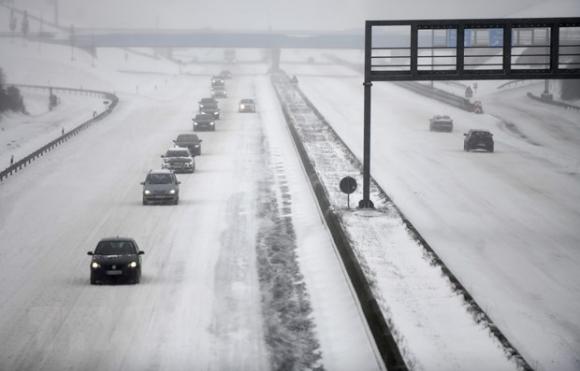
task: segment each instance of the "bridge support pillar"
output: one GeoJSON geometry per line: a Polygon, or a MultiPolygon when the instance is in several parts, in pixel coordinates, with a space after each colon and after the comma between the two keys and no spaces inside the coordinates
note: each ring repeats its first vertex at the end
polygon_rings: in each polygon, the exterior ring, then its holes
{"type": "Polygon", "coordinates": [[[271,64],[270,71],[272,72],[276,72],[280,70],[280,63],[281,49],[279,48],[272,48],[271,51],[271,64]]]}

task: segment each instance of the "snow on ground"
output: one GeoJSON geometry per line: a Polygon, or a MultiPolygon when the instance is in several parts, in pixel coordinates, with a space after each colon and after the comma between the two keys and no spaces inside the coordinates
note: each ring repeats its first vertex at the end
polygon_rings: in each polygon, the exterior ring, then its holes
{"type": "Polygon", "coordinates": [[[9,112],[3,113],[0,118],[0,170],[9,166],[11,156],[14,156],[14,161],[18,161],[61,135],[63,131],[67,132],[93,117],[93,112],[100,113],[106,109],[102,98],[71,93],[55,93],[60,99],[60,104],[50,112],[48,108],[48,90],[43,91],[21,88],[21,92],[28,114],[9,112]]]}
{"type": "MultiPolygon", "coordinates": [[[[580,275],[577,267],[580,262],[578,227],[580,223],[580,183],[577,150],[580,139],[578,114],[514,98],[512,109],[497,105],[503,120],[487,114],[476,115],[443,105],[387,83],[376,83],[373,88],[372,174],[514,345],[535,368],[541,370],[576,370],[580,368],[578,353],[580,346],[580,275]],[[471,128],[490,129],[494,134],[496,153],[462,152],[463,133],[471,128]],[[433,114],[451,114],[456,129],[450,134],[428,132],[428,120],[433,114]],[[536,140],[539,145],[534,144],[505,127],[505,119],[536,140]]],[[[330,68],[336,74],[342,67],[296,66],[289,64],[283,67],[291,74],[297,74],[301,87],[352,150],[362,159],[362,76],[352,77],[352,69],[343,70],[344,78],[326,77],[330,68]]],[[[493,110],[491,102],[486,104],[486,111],[493,110]]],[[[509,102],[506,97],[498,96],[498,100],[509,102]]]]}
{"type": "MultiPolygon", "coordinates": [[[[302,101],[301,95],[294,93],[292,84],[279,81],[282,100],[287,103],[292,115],[292,120],[325,190],[332,208],[340,216],[345,231],[385,318],[389,324],[406,364],[413,370],[489,370],[516,370],[518,365],[506,356],[505,351],[483,323],[478,323],[462,298],[452,287],[448,279],[441,274],[440,266],[433,264],[432,260],[408,230],[401,217],[373,183],[371,192],[377,211],[356,210],[348,209],[345,203],[345,195],[337,188],[341,178],[349,174],[361,183],[360,167],[345,148],[340,144],[334,134],[302,101]],[[448,323],[453,317],[453,324],[448,323]]],[[[360,187],[351,197],[354,204],[361,196],[360,187]]]]}
{"type": "MultiPolygon", "coordinates": [[[[78,54],[72,62],[66,48],[42,45],[42,55],[23,43],[2,45],[12,52],[2,63],[9,81],[91,88],[116,91],[121,102],[110,116],[2,183],[0,193],[0,369],[166,370],[207,369],[270,370],[271,356],[267,339],[255,246],[256,235],[264,221],[257,218],[257,206],[264,200],[258,186],[266,170],[259,164],[270,163],[292,204],[278,203],[290,208],[297,246],[296,254],[312,310],[309,315],[325,368],[335,370],[382,370],[355,300],[313,199],[265,72],[266,66],[222,66],[242,75],[229,82],[231,98],[222,101],[223,115],[216,132],[199,133],[203,143],[195,174],[177,176],[182,180],[179,206],[142,206],[140,184],[148,169],[159,168],[161,155],[178,133],[190,131],[197,100],[209,93],[209,79],[216,66],[181,75],[170,74],[175,65],[142,56],[128,56],[134,73],[124,72],[124,51],[100,51],[94,66],[92,59],[78,54]],[[134,237],[145,252],[142,283],[136,286],[89,286],[89,251],[101,237],[118,235],[134,237]],[[237,114],[237,100],[249,96],[258,97],[259,114],[237,114]],[[263,142],[269,145],[267,154],[261,151],[263,142]]],[[[58,113],[63,120],[75,121],[63,111],[58,113]]],[[[38,116],[45,119],[51,112],[38,116]]]]}

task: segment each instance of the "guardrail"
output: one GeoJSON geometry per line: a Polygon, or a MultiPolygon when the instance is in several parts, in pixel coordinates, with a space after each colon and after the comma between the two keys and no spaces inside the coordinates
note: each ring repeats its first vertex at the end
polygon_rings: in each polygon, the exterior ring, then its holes
{"type": "Polygon", "coordinates": [[[496,89],[511,88],[513,87],[520,86],[535,82],[537,83],[539,81],[535,80],[534,81],[530,80],[510,80],[498,86],[496,89]]]}
{"type": "Polygon", "coordinates": [[[530,92],[528,92],[527,95],[530,98],[543,103],[563,108],[568,109],[580,111],[580,107],[574,105],[559,101],[544,99],[540,96],[537,96],[530,92]]]}
{"type": "Polygon", "coordinates": [[[107,109],[88,120],[37,150],[16,162],[4,170],[0,172],[0,182],[9,176],[14,174],[21,170],[32,162],[66,141],[77,135],[83,130],[87,128],[92,124],[102,119],[111,113],[118,103],[118,97],[112,93],[94,90],[81,89],[64,87],[51,87],[39,85],[13,84],[9,84],[21,88],[48,90],[52,89],[53,92],[79,93],[85,95],[94,95],[103,97],[108,102],[107,109]]]}
{"type": "MultiPolygon", "coordinates": [[[[416,82],[398,82],[392,81],[392,83],[421,95],[425,96],[470,112],[474,112],[474,105],[470,100],[441,89],[439,89],[416,82]]],[[[337,55],[326,54],[325,57],[331,61],[345,66],[360,73],[363,71],[363,67],[359,64],[353,63],[336,56],[337,55]]],[[[456,86],[465,86],[463,83],[456,83],[456,86]]]]}
{"type": "Polygon", "coordinates": [[[470,112],[473,112],[474,106],[470,100],[441,89],[436,88],[415,82],[391,82],[394,84],[424,96],[470,112]]]}

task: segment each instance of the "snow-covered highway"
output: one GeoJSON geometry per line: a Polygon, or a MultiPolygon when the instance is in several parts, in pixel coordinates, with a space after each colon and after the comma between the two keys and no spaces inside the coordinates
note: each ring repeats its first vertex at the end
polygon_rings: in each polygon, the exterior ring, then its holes
{"type": "Polygon", "coordinates": [[[1,184],[0,190],[0,370],[67,369],[98,370],[180,370],[201,369],[224,370],[266,370],[280,366],[275,362],[288,362],[331,369],[381,369],[361,315],[317,208],[279,109],[264,67],[253,76],[239,77],[228,83],[230,98],[222,101],[223,119],[217,122],[217,132],[200,133],[203,143],[195,174],[178,175],[182,183],[179,206],[141,206],[141,183],[149,169],[160,168],[160,157],[178,133],[191,131],[198,98],[208,95],[211,70],[197,76],[168,77],[158,87],[147,74],[135,78],[151,88],[138,94],[118,83],[120,103],[111,116],[1,184]],[[272,354],[269,342],[293,340],[296,334],[286,334],[262,303],[270,301],[258,274],[264,274],[258,244],[281,220],[292,226],[298,288],[306,288],[301,297],[307,328],[298,339],[304,346],[287,347],[288,354],[272,354]],[[89,258],[85,253],[94,248],[99,238],[120,235],[134,238],[144,252],[142,281],[139,285],[89,286],[89,258]],[[238,114],[237,100],[250,96],[258,100],[259,114],[238,114]]]}

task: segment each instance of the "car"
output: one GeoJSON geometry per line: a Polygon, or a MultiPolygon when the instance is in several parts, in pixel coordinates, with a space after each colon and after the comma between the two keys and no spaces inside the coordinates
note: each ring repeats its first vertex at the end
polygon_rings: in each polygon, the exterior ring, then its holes
{"type": "Polygon", "coordinates": [[[212,88],[219,87],[225,87],[225,81],[222,77],[218,76],[213,76],[211,80],[211,86],[212,88]]]}
{"type": "Polygon", "coordinates": [[[94,251],[88,251],[87,255],[92,256],[90,266],[90,284],[93,285],[105,282],[116,282],[123,279],[127,282],[135,284],[140,283],[142,267],[141,256],[145,253],[140,250],[135,240],[131,238],[114,237],[101,239],[98,243],[94,251]]]}
{"type": "Polygon", "coordinates": [[[434,115],[429,121],[429,127],[430,131],[439,131],[452,132],[453,130],[453,120],[447,115],[434,115]]]}
{"type": "Polygon", "coordinates": [[[202,98],[198,103],[198,108],[200,113],[201,111],[201,109],[204,108],[205,105],[210,104],[216,104],[217,106],[218,102],[217,99],[213,97],[204,97],[206,98],[202,98]]]}
{"type": "Polygon", "coordinates": [[[208,130],[215,131],[215,116],[211,114],[201,113],[203,114],[197,114],[193,120],[193,129],[194,131],[205,130],[203,129],[208,130]]]}
{"type": "Polygon", "coordinates": [[[180,182],[173,171],[166,169],[162,169],[160,170],[152,170],[148,173],[144,182],[140,182],[143,187],[143,205],[147,205],[151,202],[156,202],[169,203],[177,205],[179,201],[179,186],[180,182]]]}
{"type": "Polygon", "coordinates": [[[469,151],[477,149],[481,149],[486,150],[490,152],[494,152],[494,145],[493,134],[486,130],[476,130],[472,129],[465,133],[464,144],[464,151],[469,151]]]}
{"type": "Polygon", "coordinates": [[[227,79],[231,79],[232,77],[232,73],[228,70],[222,70],[218,76],[220,78],[225,80],[227,79]]]}
{"type": "Polygon", "coordinates": [[[212,96],[215,98],[227,98],[227,91],[222,87],[217,87],[212,90],[212,96]]]}
{"type": "Polygon", "coordinates": [[[188,148],[176,146],[175,148],[171,148],[167,150],[165,154],[160,157],[163,159],[162,168],[165,169],[169,169],[175,172],[184,172],[191,173],[195,172],[195,160],[188,148]]]}
{"type": "Polygon", "coordinates": [[[175,140],[173,141],[176,146],[181,147],[187,148],[193,156],[197,156],[201,155],[201,144],[203,140],[199,138],[196,134],[188,133],[179,134],[175,140]]]}
{"type": "Polygon", "coordinates": [[[249,112],[253,113],[256,112],[255,100],[247,98],[246,99],[242,99],[240,100],[238,108],[239,112],[249,112]]]}
{"type": "Polygon", "coordinates": [[[215,103],[206,103],[201,109],[200,107],[199,113],[203,113],[213,115],[213,118],[217,120],[218,119],[220,119],[220,110],[218,105],[217,102],[215,103]]]}

